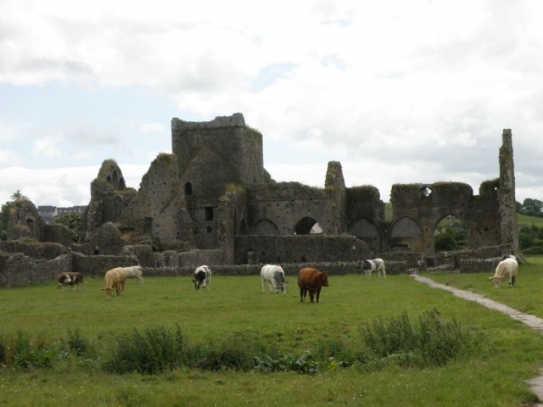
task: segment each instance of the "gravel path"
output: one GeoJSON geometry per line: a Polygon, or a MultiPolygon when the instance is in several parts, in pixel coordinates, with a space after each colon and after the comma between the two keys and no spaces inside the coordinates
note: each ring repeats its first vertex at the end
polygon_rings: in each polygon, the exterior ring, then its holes
{"type": "MultiPolygon", "coordinates": [[[[543,334],[543,319],[537,317],[529,314],[524,313],[503,304],[484,297],[479,294],[454,288],[443,284],[437,283],[429,278],[418,275],[411,275],[415,280],[427,284],[433,288],[443,289],[452,293],[456,296],[479,304],[490,309],[499,311],[527,325],[541,334],[543,334]]],[[[540,376],[534,378],[527,381],[533,391],[537,396],[539,400],[543,400],[543,369],[540,369],[540,376]]],[[[543,403],[539,402],[533,406],[543,407],[543,403]]]]}

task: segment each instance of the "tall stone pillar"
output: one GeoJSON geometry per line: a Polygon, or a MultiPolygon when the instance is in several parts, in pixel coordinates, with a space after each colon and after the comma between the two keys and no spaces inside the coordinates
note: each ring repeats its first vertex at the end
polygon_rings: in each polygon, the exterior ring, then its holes
{"type": "Polygon", "coordinates": [[[511,250],[515,252],[518,251],[519,245],[516,209],[515,184],[514,159],[513,157],[512,134],[511,129],[504,129],[502,135],[502,145],[499,151],[500,178],[498,195],[499,203],[499,208],[501,223],[501,240],[502,244],[507,244],[511,246],[511,250]]]}

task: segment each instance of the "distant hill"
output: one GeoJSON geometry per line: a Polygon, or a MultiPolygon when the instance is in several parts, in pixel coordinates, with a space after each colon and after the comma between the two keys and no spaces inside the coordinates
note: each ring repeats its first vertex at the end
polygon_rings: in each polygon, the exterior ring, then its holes
{"type": "Polygon", "coordinates": [[[543,227],[543,218],[529,216],[517,213],[517,221],[519,228],[523,227],[524,226],[531,226],[532,224],[539,227],[543,227]]]}

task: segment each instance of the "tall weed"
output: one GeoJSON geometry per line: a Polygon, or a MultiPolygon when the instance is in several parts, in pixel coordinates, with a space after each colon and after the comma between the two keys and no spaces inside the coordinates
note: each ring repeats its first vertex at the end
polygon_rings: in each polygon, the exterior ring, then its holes
{"type": "Polygon", "coordinates": [[[136,329],[130,334],[123,335],[117,339],[117,347],[112,353],[111,358],[104,363],[104,370],[117,373],[139,372],[137,373],[151,374],[160,373],[168,370],[172,370],[183,365],[183,361],[185,349],[185,342],[179,326],[173,333],[163,327],[153,328],[148,328],[141,332],[136,329]]]}
{"type": "Polygon", "coordinates": [[[474,337],[465,332],[456,320],[448,322],[442,320],[439,310],[433,309],[419,317],[418,326],[414,326],[405,312],[398,317],[385,320],[381,318],[370,324],[365,325],[361,330],[363,341],[363,345],[366,349],[366,354],[370,353],[376,358],[381,358],[382,362],[399,364],[403,366],[441,366],[457,356],[465,349],[475,343],[474,337]]]}

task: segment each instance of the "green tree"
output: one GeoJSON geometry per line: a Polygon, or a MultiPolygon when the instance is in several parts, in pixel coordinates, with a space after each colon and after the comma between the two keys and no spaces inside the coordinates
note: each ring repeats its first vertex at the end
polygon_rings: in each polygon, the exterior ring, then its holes
{"type": "Polygon", "coordinates": [[[11,210],[17,200],[22,199],[26,199],[26,197],[22,195],[20,191],[18,190],[10,196],[11,200],[4,203],[1,208],[0,213],[0,240],[7,240],[7,231],[9,220],[11,210]]]}
{"type": "Polygon", "coordinates": [[[72,236],[72,240],[75,242],[78,242],[81,235],[82,227],[82,218],[81,214],[77,213],[69,213],[64,215],[53,217],[53,223],[61,224],[65,226],[69,229],[72,236]]]}
{"type": "Polygon", "coordinates": [[[543,203],[541,200],[529,198],[526,198],[523,203],[521,213],[526,214],[524,215],[539,217],[543,217],[543,203]]]}

